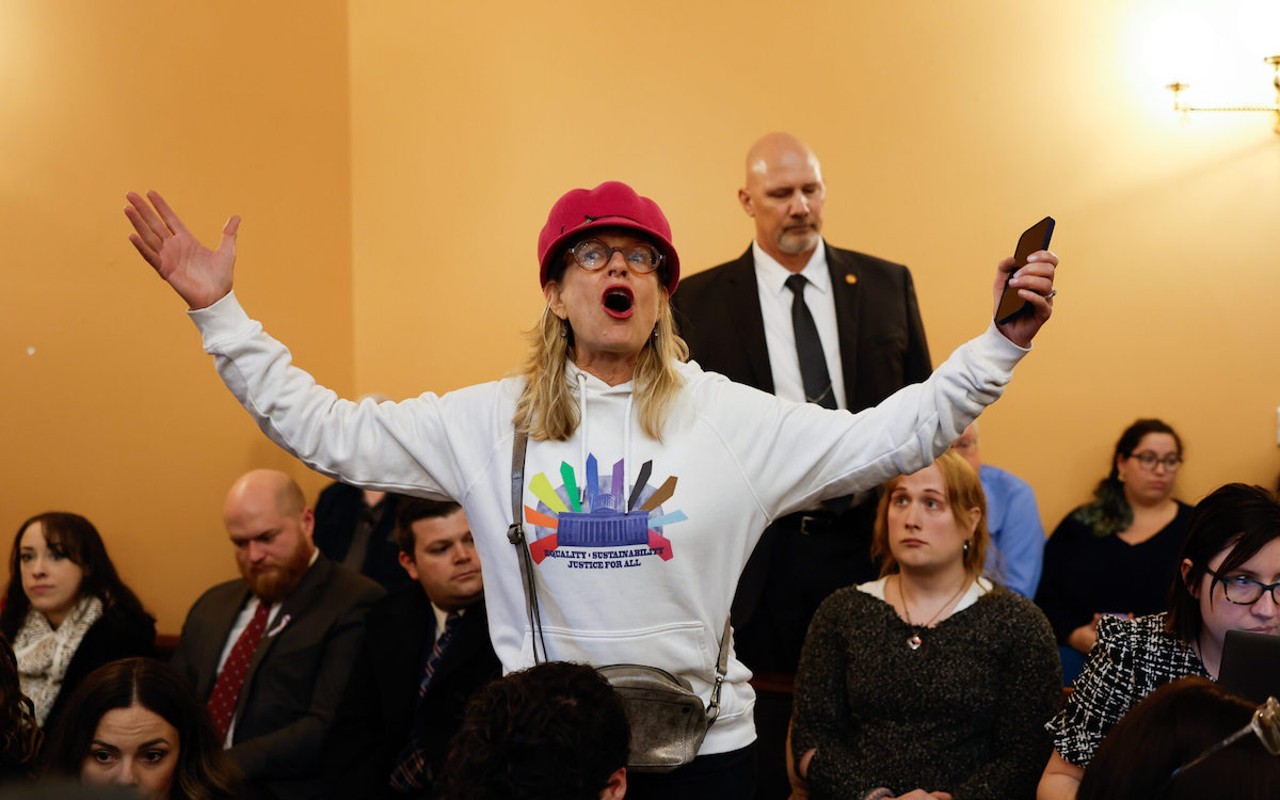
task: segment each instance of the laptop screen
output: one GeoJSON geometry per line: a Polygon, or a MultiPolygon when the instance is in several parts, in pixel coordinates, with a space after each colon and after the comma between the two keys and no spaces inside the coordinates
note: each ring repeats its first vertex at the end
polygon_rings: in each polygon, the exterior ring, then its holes
{"type": "Polygon", "coordinates": [[[1265,702],[1270,695],[1280,698],[1280,636],[1237,630],[1231,630],[1226,633],[1218,680],[1219,685],[1230,692],[1260,704],[1265,702]]]}

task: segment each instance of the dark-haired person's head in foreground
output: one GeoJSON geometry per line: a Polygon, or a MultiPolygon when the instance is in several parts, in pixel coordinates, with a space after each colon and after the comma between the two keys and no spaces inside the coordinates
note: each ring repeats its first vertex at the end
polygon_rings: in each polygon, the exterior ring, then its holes
{"type": "Polygon", "coordinates": [[[151,800],[219,800],[236,797],[237,777],[202,706],[197,702],[190,686],[172,667],[152,659],[134,658],[112,662],[91,674],[72,695],[67,712],[49,737],[43,758],[47,772],[81,778],[85,783],[132,785],[151,800]]]}
{"type": "Polygon", "coordinates": [[[1243,699],[1229,694],[1205,678],[1188,677],[1161,687],[1132,709],[1105,739],[1084,775],[1076,800],[1123,800],[1129,798],[1151,798],[1155,800],[1186,800],[1215,797],[1237,800],[1272,800],[1280,796],[1280,757],[1270,754],[1252,733],[1169,779],[1174,770],[1190,762],[1213,745],[1250,724],[1256,706],[1243,699]]]}
{"type": "Polygon", "coordinates": [[[625,795],[630,734],[623,706],[611,686],[591,667],[565,662],[549,662],[512,674],[490,684],[469,702],[462,727],[454,739],[444,778],[444,800],[617,800],[625,795]]]}
{"type": "Polygon", "coordinates": [[[16,778],[29,777],[33,770],[35,757],[38,753],[42,739],[42,732],[35,718],[31,701],[21,693],[16,658],[6,638],[0,634],[0,783],[16,778]]]}

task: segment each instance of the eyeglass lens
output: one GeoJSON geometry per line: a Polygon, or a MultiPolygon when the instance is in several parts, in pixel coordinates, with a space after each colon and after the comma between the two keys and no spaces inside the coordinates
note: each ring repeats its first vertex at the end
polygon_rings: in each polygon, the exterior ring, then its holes
{"type": "Polygon", "coordinates": [[[1280,582],[1272,584],[1265,584],[1242,575],[1236,575],[1224,577],[1212,570],[1208,570],[1217,581],[1222,584],[1225,597],[1230,602],[1241,605],[1251,605],[1257,602],[1267,592],[1271,593],[1273,602],[1280,604],[1280,597],[1277,597],[1277,589],[1280,589],[1280,582]]]}
{"type": "Polygon", "coordinates": [[[1144,451],[1131,456],[1136,459],[1143,468],[1150,471],[1155,469],[1157,465],[1163,465],[1167,471],[1174,471],[1178,469],[1182,461],[1179,455],[1173,454],[1168,455],[1162,458],[1149,451],[1144,451]]]}
{"type": "Polygon", "coordinates": [[[646,244],[638,244],[623,248],[609,247],[599,240],[591,239],[578,243],[572,251],[575,260],[579,266],[588,271],[595,271],[604,267],[612,258],[615,252],[621,252],[629,268],[642,273],[652,272],[658,265],[661,255],[656,249],[646,244]]]}

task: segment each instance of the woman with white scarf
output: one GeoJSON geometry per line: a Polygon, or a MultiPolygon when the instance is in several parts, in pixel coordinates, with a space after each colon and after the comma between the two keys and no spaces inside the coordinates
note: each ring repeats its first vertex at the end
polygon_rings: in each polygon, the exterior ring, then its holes
{"type": "Polygon", "coordinates": [[[118,658],[155,655],[155,623],[133,591],[120,580],[96,528],[81,515],[63,512],[49,512],[32,517],[21,525],[10,552],[10,578],[0,619],[0,630],[12,643],[16,655],[22,692],[34,702],[36,719],[47,729],[59,717],[64,702],[81,680],[98,667],[118,658]]]}

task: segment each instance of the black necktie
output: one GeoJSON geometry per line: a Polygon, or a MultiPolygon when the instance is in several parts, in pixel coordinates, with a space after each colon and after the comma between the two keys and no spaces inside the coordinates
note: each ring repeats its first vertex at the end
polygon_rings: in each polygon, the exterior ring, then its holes
{"type": "Polygon", "coordinates": [[[786,286],[794,295],[791,312],[797,352],[806,401],[816,403],[828,409],[835,409],[837,406],[825,357],[814,319],[804,299],[804,288],[808,281],[801,274],[794,274],[786,279],[786,286]]]}

